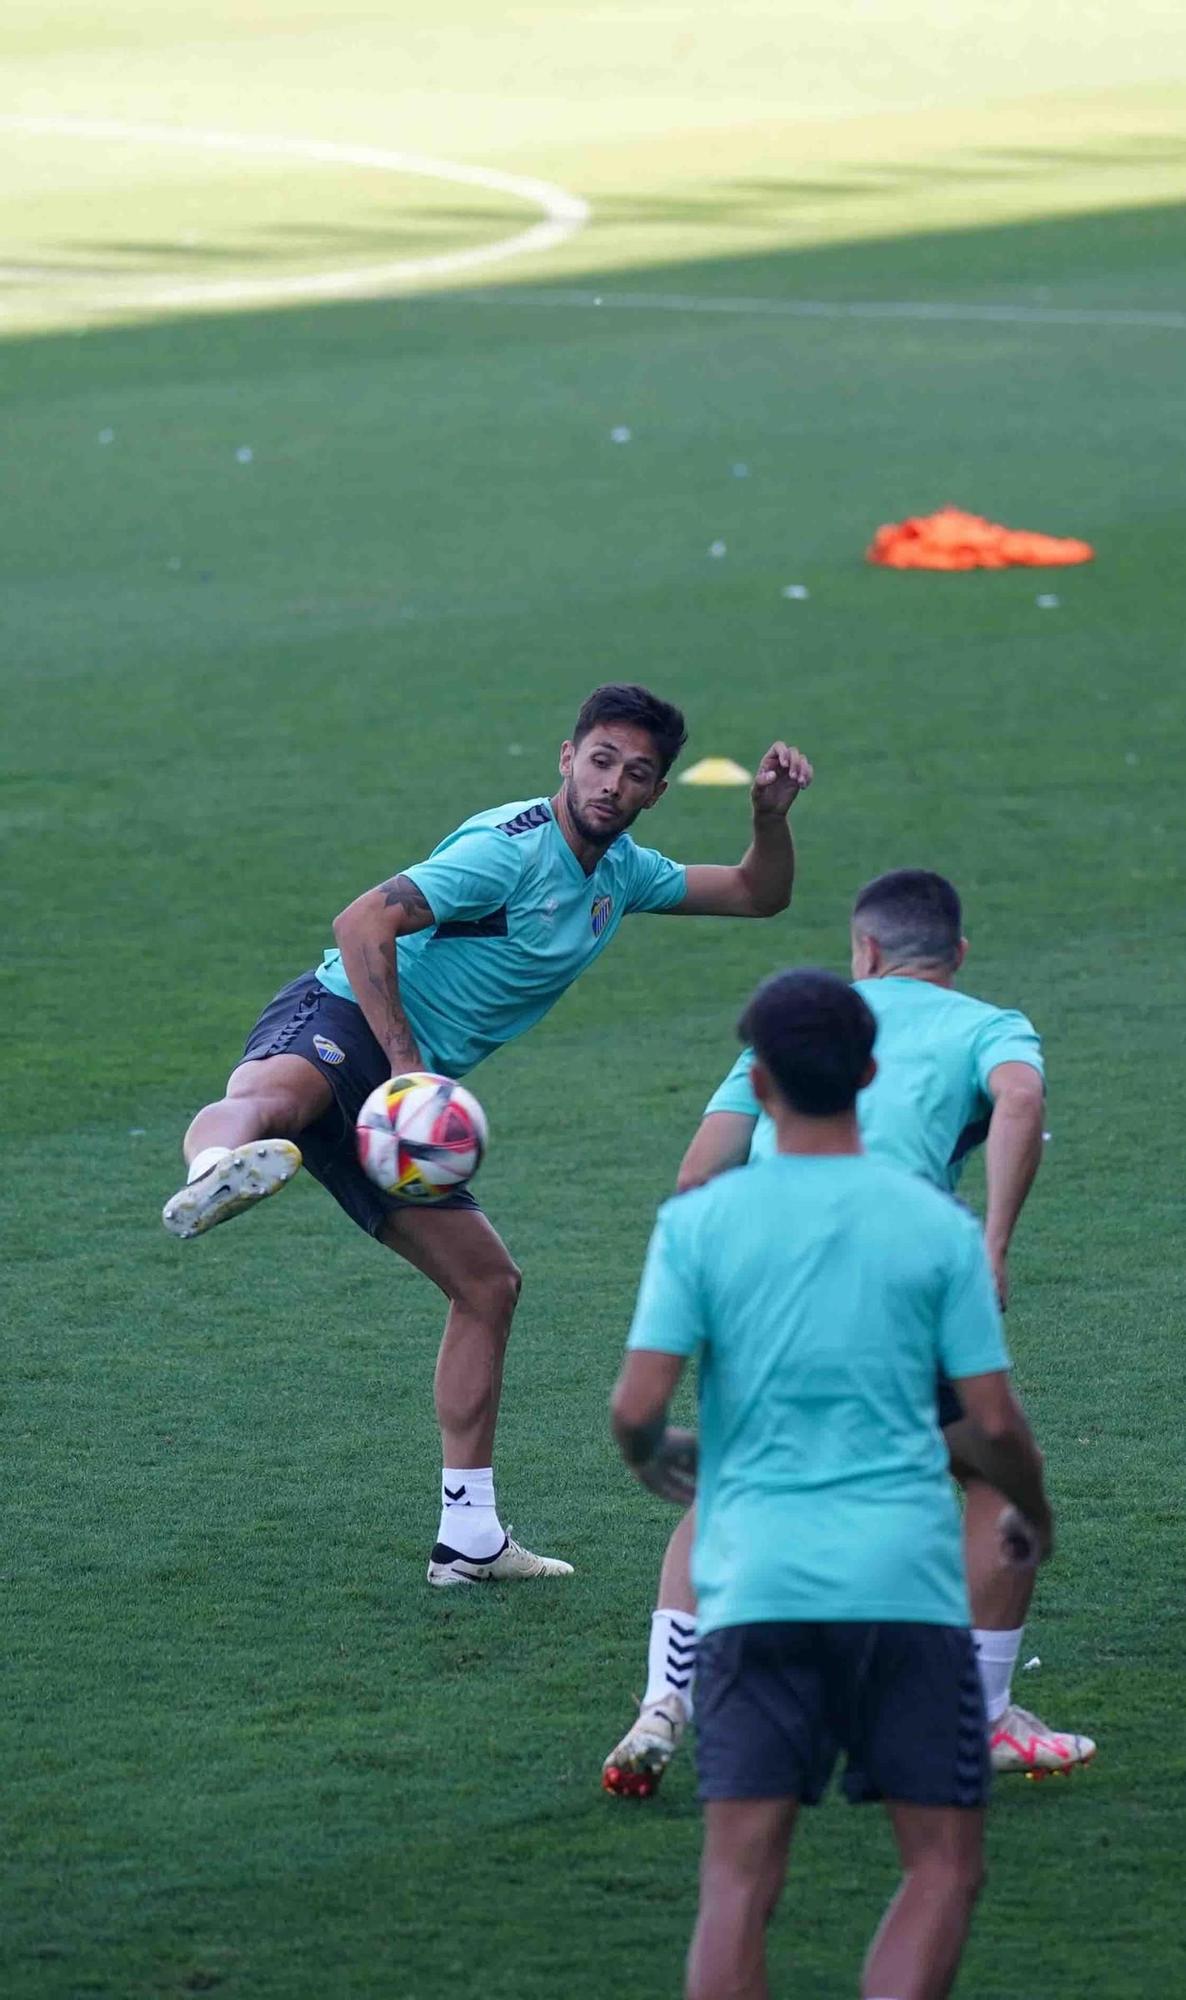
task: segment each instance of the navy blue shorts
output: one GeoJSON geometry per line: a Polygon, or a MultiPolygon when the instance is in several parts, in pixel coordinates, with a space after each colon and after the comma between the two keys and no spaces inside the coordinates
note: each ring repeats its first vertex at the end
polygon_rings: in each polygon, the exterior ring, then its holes
{"type": "MultiPolygon", "coordinates": [[[[371,1031],[359,1006],[328,991],[311,971],[284,986],[265,1009],[247,1039],[243,1060],[255,1060],[282,1054],[300,1055],[325,1077],[333,1093],[333,1103],[322,1117],[296,1135],[305,1166],[362,1229],[378,1237],[392,1214],[412,1209],[423,1213],[426,1205],[386,1194],[365,1175],[357,1159],[354,1130],[359,1111],[370,1092],[391,1076],[390,1062],[371,1031]]],[[[469,1189],[461,1189],[430,1204],[433,1210],[479,1207],[469,1189]]]]}
{"type": "Polygon", "coordinates": [[[930,1806],[980,1807],[987,1803],[990,1775],[985,1712],[971,1633],[966,1628],[899,1622],[770,1622],[713,1629],[700,1640],[697,1653],[696,1704],[700,1798],[704,1801],[789,1797],[813,1805],[823,1796],[841,1752],[846,1757],[843,1788],[851,1804],[885,1800],[930,1806]]]}

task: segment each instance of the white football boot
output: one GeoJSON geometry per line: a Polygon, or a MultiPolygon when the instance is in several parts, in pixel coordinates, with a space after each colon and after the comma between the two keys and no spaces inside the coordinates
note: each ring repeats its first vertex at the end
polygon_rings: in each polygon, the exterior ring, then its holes
{"type": "Polygon", "coordinates": [[[993,1771],[999,1773],[1020,1773],[1036,1781],[1059,1773],[1067,1774],[1076,1767],[1088,1764],[1096,1755],[1096,1743],[1086,1736],[1053,1730],[1034,1714],[1012,1704],[990,1729],[990,1754],[993,1771]]]}
{"type": "Polygon", "coordinates": [[[302,1166],[300,1149],[285,1139],[262,1139],[228,1151],[201,1176],[186,1185],[167,1202],[162,1212],[163,1227],[181,1240],[196,1237],[280,1190],[302,1166]]]}
{"type": "Polygon", "coordinates": [[[501,1550],[489,1559],[472,1559],[438,1542],[432,1550],[427,1572],[427,1582],[439,1588],[501,1581],[524,1580],[572,1575],[573,1565],[559,1559],[539,1556],[523,1548],[508,1535],[501,1550]]]}
{"type": "Polygon", "coordinates": [[[659,1701],[641,1707],[635,1723],[606,1759],[602,1769],[602,1788],[616,1796],[645,1799],[655,1795],[668,1764],[678,1749],[690,1721],[690,1711],[679,1693],[673,1690],[662,1696],[659,1701]]]}

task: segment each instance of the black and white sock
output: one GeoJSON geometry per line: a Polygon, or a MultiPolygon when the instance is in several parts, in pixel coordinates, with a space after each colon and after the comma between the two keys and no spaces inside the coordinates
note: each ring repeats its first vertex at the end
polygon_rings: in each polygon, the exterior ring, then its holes
{"type": "Polygon", "coordinates": [[[498,1554],[506,1539],[496,1508],[492,1468],[446,1468],[442,1470],[441,1514],[438,1543],[474,1561],[483,1561],[498,1554]]]}
{"type": "Polygon", "coordinates": [[[680,1696],[689,1715],[692,1711],[697,1637],[697,1621],[694,1613],[660,1608],[652,1614],[648,1661],[648,1679],[642,1705],[651,1706],[673,1691],[680,1696]]]}

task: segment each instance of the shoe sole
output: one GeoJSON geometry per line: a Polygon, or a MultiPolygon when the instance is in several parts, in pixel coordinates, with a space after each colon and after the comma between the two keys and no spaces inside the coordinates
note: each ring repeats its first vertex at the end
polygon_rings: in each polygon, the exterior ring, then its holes
{"type": "Polygon", "coordinates": [[[655,1755],[653,1760],[640,1756],[622,1764],[609,1763],[602,1768],[602,1790],[613,1796],[626,1799],[647,1800],[657,1793],[673,1753],[655,1755]]]}
{"type": "Polygon", "coordinates": [[[282,1140],[255,1141],[230,1151],[212,1170],[174,1195],[162,1210],[162,1222],[167,1232],[182,1240],[192,1240],[277,1192],[291,1180],[302,1165],[301,1151],[292,1143],[282,1140]]]}
{"type": "Polygon", "coordinates": [[[1077,1771],[1084,1770],[1093,1762],[1097,1752],[1093,1750],[1086,1755],[1078,1758],[1072,1763],[1055,1767],[1028,1769],[1023,1772],[1003,1772],[996,1774],[1001,1776],[1022,1775],[1029,1783],[1039,1783],[1049,1779],[1068,1779],[1077,1771]]]}

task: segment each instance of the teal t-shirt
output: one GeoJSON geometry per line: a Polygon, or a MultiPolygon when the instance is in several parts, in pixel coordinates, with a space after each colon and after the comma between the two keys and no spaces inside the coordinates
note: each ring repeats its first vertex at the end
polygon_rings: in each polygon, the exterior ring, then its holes
{"type": "Polygon", "coordinates": [[[820,1158],[776,1155],[727,1173],[663,1205],[651,1241],[628,1345],[699,1358],[700,1444],[697,1535],[693,1563],[701,1629],[768,1620],[883,1620],[960,1625],[969,1623],[958,1510],[936,1414],[935,1383],[939,1369],[954,1379],[1008,1367],[999,1313],[978,1225],[958,1205],[917,1178],[865,1155],[820,1158]]]}
{"type": "MultiPolygon", "coordinates": [[[[1023,1062],[1044,1074],[1040,1040],[1030,1021],[1018,1011],[999,1008],[957,991],[917,979],[890,977],[855,982],[877,1019],[875,1051],[879,1071],[871,1086],[860,1093],[857,1106],[863,1144],[868,1152],[899,1165],[949,1191],[954,1190],[968,1154],[986,1138],[992,1107],[987,1078],[1001,1062],[1023,1062]]],[[[774,1125],[756,1101],[749,1078],[754,1052],[746,1048],[709,1102],[705,1114],[727,1110],[756,1118],[750,1158],[767,1157],[777,1149],[774,1125]]]]}
{"type": "MultiPolygon", "coordinates": [[[[607,946],[625,915],[635,911],[670,911],[687,893],[684,867],[620,834],[587,876],[557,825],[547,799],[509,804],[475,815],[440,843],[426,861],[402,869],[431,905],[436,926],[396,941],[400,999],[427,1066],[451,1077],[462,1077],[494,1050],[532,1027],[607,946]]],[[[341,997],[356,1000],[336,949],[328,951],[316,974],[324,986],[341,997]]]]}

